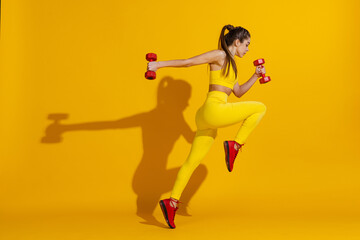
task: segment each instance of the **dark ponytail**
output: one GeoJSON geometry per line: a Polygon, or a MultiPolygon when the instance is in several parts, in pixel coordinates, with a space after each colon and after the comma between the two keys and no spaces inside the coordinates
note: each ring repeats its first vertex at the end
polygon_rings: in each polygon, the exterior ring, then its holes
{"type": "Polygon", "coordinates": [[[239,39],[242,44],[245,39],[251,38],[250,37],[250,33],[245,29],[241,27],[235,27],[232,25],[227,25],[223,26],[220,36],[218,45],[218,49],[224,50],[226,53],[226,58],[223,66],[222,67],[222,73],[224,76],[226,71],[226,77],[229,75],[230,65],[231,64],[234,70],[235,74],[235,79],[237,76],[237,68],[234,56],[232,56],[228,48],[228,46],[232,44],[236,39],[239,39]],[[226,34],[224,34],[226,30],[230,31],[226,34]]]}

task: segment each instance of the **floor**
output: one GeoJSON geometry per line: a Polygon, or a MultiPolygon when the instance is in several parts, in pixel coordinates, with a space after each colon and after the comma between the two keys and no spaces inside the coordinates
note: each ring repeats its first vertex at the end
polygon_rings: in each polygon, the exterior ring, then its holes
{"type": "Polygon", "coordinates": [[[360,240],[360,221],[358,216],[322,214],[322,216],[313,214],[265,214],[232,212],[218,213],[204,208],[189,216],[177,215],[175,219],[176,229],[169,229],[165,223],[160,209],[155,212],[153,218],[149,218],[147,222],[132,213],[116,212],[77,212],[17,214],[1,214],[0,227],[0,240],[24,240],[33,239],[40,240],[44,239],[48,240],[63,239],[69,240],[78,239],[127,239],[184,239],[192,237],[199,239],[217,239],[225,237],[231,238],[253,240],[284,239],[288,240],[305,239],[323,239],[360,240]]]}

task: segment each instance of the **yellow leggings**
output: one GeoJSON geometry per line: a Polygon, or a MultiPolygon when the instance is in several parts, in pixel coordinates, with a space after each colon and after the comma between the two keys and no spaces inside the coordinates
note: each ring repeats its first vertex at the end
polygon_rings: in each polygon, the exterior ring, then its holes
{"type": "Polygon", "coordinates": [[[189,155],[179,171],[171,194],[171,198],[179,199],[194,170],[197,168],[201,161],[207,154],[211,147],[217,134],[217,128],[229,126],[243,121],[243,122],[235,138],[236,143],[243,144],[249,135],[259,123],[266,111],[266,107],[263,103],[254,101],[247,101],[231,103],[227,103],[228,94],[220,91],[211,91],[208,94],[204,104],[199,109],[196,114],[196,120],[197,130],[189,155]]]}

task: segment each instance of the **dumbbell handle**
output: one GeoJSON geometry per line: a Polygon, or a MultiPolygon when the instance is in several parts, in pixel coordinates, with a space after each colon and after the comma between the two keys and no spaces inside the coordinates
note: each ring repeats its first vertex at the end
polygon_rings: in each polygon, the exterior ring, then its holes
{"type": "MultiPolygon", "coordinates": [[[[257,65],[261,67],[259,68],[261,68],[265,67],[261,64],[262,65],[257,65]]],[[[261,73],[261,74],[264,79],[265,75],[265,74],[261,73]]]]}
{"type": "MultiPolygon", "coordinates": [[[[272,80],[271,79],[269,76],[265,76],[265,74],[261,73],[262,77],[262,78],[258,81],[262,84],[266,83],[272,80]]],[[[261,68],[265,67],[262,65],[265,63],[264,59],[260,59],[256,60],[253,62],[254,66],[260,66],[261,68]]]]}
{"type": "MultiPolygon", "coordinates": [[[[156,72],[148,70],[145,74],[145,78],[149,80],[153,80],[156,79],[156,72]]],[[[146,60],[150,62],[156,61],[157,59],[157,55],[154,53],[150,53],[146,54],[146,60]]]]}

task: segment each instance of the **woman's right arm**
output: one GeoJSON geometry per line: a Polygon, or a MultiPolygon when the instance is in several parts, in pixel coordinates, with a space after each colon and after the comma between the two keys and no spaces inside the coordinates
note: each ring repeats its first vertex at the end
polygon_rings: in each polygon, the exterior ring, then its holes
{"type": "Polygon", "coordinates": [[[148,65],[148,69],[146,70],[155,71],[160,68],[167,67],[188,67],[207,63],[211,63],[218,62],[221,57],[223,57],[224,52],[220,50],[213,50],[208,52],[207,52],[193,57],[188,59],[184,59],[174,60],[165,61],[149,62],[148,65]]]}
{"type": "Polygon", "coordinates": [[[189,59],[181,59],[177,60],[172,60],[164,61],[160,61],[156,62],[158,63],[157,65],[157,69],[167,67],[187,67],[187,60],[189,59]]]}

